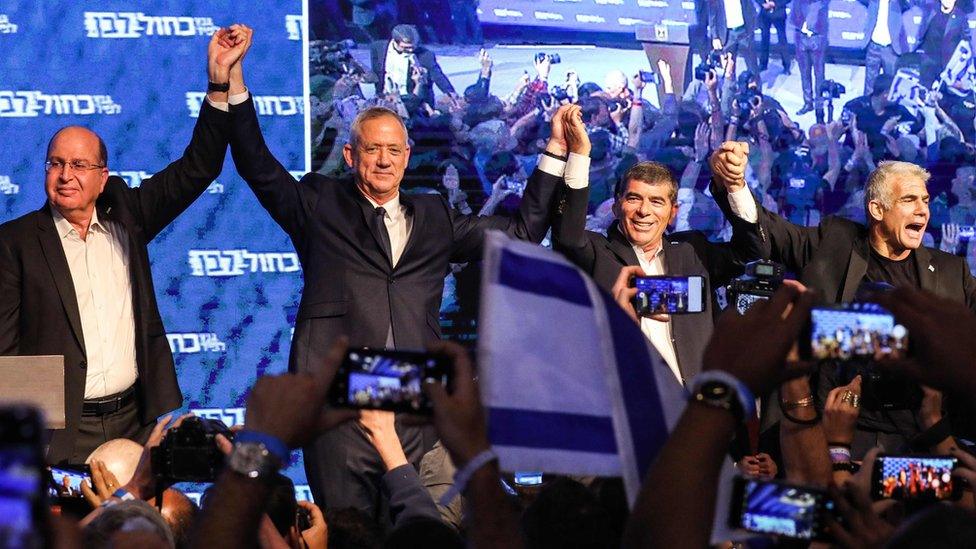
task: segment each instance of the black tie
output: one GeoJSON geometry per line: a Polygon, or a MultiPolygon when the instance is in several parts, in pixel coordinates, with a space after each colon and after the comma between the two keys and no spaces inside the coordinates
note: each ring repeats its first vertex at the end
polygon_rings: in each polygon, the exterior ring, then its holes
{"type": "Polygon", "coordinates": [[[385,222],[386,210],[382,207],[377,207],[374,211],[373,222],[373,230],[379,239],[382,250],[390,261],[390,265],[393,266],[392,250],[390,238],[385,222]]]}

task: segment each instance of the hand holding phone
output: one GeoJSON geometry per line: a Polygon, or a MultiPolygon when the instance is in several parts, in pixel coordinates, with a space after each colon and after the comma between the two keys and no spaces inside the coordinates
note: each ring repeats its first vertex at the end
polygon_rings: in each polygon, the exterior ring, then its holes
{"type": "Polygon", "coordinates": [[[432,414],[432,405],[422,389],[423,382],[434,381],[449,387],[451,379],[451,367],[442,356],[419,352],[383,350],[363,348],[349,350],[340,366],[330,389],[329,404],[340,407],[383,410],[428,415],[432,414]]]}
{"type": "Polygon", "coordinates": [[[953,472],[958,464],[957,458],[952,456],[929,456],[881,455],[876,458],[872,474],[872,496],[876,499],[895,499],[905,501],[933,501],[958,499],[962,493],[959,481],[953,477],[953,472]]]}
{"type": "Polygon", "coordinates": [[[828,520],[835,517],[835,503],[824,490],[771,480],[764,480],[736,477],[733,486],[728,525],[733,528],[740,528],[752,532],[777,535],[794,539],[811,540],[828,540],[826,530],[828,520]]]}
{"type": "Polygon", "coordinates": [[[648,276],[634,278],[634,284],[637,291],[634,300],[635,309],[639,316],[649,316],[663,314],[675,314],[698,313],[705,311],[707,297],[704,278],[700,276],[648,276]]]}

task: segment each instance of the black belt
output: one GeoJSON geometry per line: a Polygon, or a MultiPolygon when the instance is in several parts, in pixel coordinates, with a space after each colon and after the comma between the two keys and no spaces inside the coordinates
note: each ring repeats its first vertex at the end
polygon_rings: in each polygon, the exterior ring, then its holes
{"type": "Polygon", "coordinates": [[[82,413],[83,416],[100,416],[116,412],[135,401],[135,388],[132,386],[124,391],[110,396],[84,401],[82,413]]]}

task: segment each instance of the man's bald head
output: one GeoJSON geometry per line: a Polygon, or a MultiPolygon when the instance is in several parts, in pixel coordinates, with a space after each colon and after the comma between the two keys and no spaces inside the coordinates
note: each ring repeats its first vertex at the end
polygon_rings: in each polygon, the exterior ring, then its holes
{"type": "Polygon", "coordinates": [[[143,446],[134,441],[127,439],[114,439],[105,442],[93,451],[86,460],[86,464],[91,464],[93,460],[102,461],[105,465],[116,477],[120,485],[125,485],[132,477],[143,451],[143,446]]]}
{"type": "Polygon", "coordinates": [[[47,156],[50,156],[52,148],[56,141],[59,137],[68,138],[76,138],[93,140],[93,144],[98,148],[98,163],[102,165],[107,165],[107,148],[103,140],[98,134],[83,126],[66,126],[55,133],[49,141],[47,149],[47,156]]]}
{"type": "Polygon", "coordinates": [[[182,492],[172,488],[167,488],[163,494],[163,502],[161,513],[164,519],[169,526],[173,534],[177,549],[189,546],[191,530],[199,510],[196,504],[182,492]]]}

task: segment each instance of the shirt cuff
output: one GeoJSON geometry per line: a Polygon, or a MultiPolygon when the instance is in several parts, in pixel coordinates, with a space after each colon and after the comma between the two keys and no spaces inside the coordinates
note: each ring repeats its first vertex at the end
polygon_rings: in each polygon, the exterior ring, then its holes
{"type": "Polygon", "coordinates": [[[566,167],[566,162],[541,153],[537,166],[538,169],[550,175],[561,177],[564,175],[566,167]]]}
{"type": "Polygon", "coordinates": [[[225,112],[229,112],[229,107],[228,102],[218,101],[214,101],[210,99],[208,94],[206,97],[206,102],[216,109],[225,112]]]}
{"type": "Polygon", "coordinates": [[[758,213],[755,201],[748,186],[744,186],[736,191],[728,193],[729,204],[733,213],[748,223],[756,223],[758,220],[758,213]]]}
{"type": "Polygon", "coordinates": [[[249,91],[245,89],[245,91],[240,93],[229,96],[228,102],[216,101],[212,101],[207,95],[206,98],[207,102],[216,109],[226,112],[229,112],[229,105],[238,105],[246,101],[249,96],[249,91]]]}
{"type": "Polygon", "coordinates": [[[589,173],[590,157],[571,152],[565,165],[564,178],[567,186],[573,189],[582,189],[588,187],[588,177],[589,173]]]}

